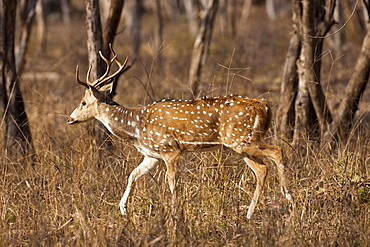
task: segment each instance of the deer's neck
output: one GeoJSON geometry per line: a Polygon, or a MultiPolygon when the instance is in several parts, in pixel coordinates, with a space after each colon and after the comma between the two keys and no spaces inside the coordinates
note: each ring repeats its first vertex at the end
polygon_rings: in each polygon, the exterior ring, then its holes
{"type": "Polygon", "coordinates": [[[108,103],[98,103],[98,114],[97,119],[104,124],[104,125],[111,133],[120,137],[127,138],[138,138],[140,134],[141,118],[140,109],[130,108],[124,107],[114,102],[108,103]]]}

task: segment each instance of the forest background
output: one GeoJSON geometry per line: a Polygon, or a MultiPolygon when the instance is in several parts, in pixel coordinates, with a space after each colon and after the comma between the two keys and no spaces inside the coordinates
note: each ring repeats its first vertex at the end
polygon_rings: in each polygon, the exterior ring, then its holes
{"type": "MultiPolygon", "coordinates": [[[[60,12],[46,14],[46,32],[43,40],[35,25],[31,28],[24,65],[16,81],[22,95],[32,140],[31,151],[11,156],[4,141],[0,150],[1,167],[0,180],[0,244],[5,245],[209,245],[215,246],[268,245],[296,245],[301,246],[336,245],[364,246],[369,242],[370,164],[369,108],[370,96],[369,90],[363,90],[356,112],[346,133],[329,138],[307,131],[297,136],[279,132],[280,117],[276,118],[267,139],[268,143],[279,143],[283,146],[295,200],[293,209],[280,195],[276,171],[272,165],[255,218],[247,221],[246,213],[255,184],[254,175],[234,153],[227,151],[189,154],[181,160],[179,202],[182,221],[177,232],[171,229],[171,212],[169,190],[165,182],[165,173],[163,165],[140,180],[130,203],[131,213],[127,220],[121,216],[118,207],[129,173],[140,163],[142,156],[132,147],[120,140],[111,138],[112,146],[101,145],[93,134],[93,123],[67,126],[66,119],[82,97],[83,89],[75,82],[75,67],[79,65],[81,73],[86,72],[89,65],[89,56],[86,44],[86,1],[69,1],[68,19],[60,12]]],[[[277,117],[283,93],[282,85],[295,24],[292,13],[295,1],[235,1],[219,1],[205,62],[202,66],[198,93],[209,96],[234,94],[267,99],[277,117]],[[271,12],[268,2],[280,3],[271,12]],[[249,11],[244,14],[245,2],[250,2],[249,11]]],[[[174,5],[169,1],[154,1],[162,3],[161,19],[158,15],[158,7],[150,1],[143,1],[138,35],[125,10],[131,6],[125,1],[123,17],[115,35],[114,48],[119,57],[129,56],[132,66],[119,80],[114,99],[122,105],[133,107],[164,98],[188,99],[196,97],[189,76],[197,32],[193,31],[181,1],[174,5]]],[[[320,82],[328,107],[332,113],[339,109],[354,71],[368,30],[365,12],[367,1],[342,1],[342,22],[332,24],[328,37],[324,39],[322,52],[316,58],[321,61],[320,82]]],[[[7,119],[5,113],[0,124],[2,139],[6,140],[7,119]]],[[[22,26],[18,16],[14,39],[20,41],[22,26]]],[[[198,10],[196,19],[206,12],[198,10]]],[[[317,133],[317,124],[309,127],[317,133]]],[[[3,101],[4,112],[9,104],[3,101]]]]}

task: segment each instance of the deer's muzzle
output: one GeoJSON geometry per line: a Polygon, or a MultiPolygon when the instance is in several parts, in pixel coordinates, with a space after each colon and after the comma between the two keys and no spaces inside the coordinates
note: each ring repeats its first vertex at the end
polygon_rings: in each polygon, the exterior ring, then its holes
{"type": "Polygon", "coordinates": [[[68,124],[72,124],[77,123],[77,122],[78,121],[73,118],[72,117],[68,117],[67,122],[68,124]]]}

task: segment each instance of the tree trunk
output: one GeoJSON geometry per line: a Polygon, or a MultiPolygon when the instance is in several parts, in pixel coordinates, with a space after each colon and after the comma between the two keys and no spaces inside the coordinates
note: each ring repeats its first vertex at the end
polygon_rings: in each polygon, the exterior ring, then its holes
{"type": "Polygon", "coordinates": [[[202,68],[205,63],[207,57],[209,44],[210,44],[214,21],[217,10],[218,0],[209,0],[207,6],[205,7],[205,11],[203,19],[202,19],[194,45],[193,49],[192,56],[189,73],[189,86],[193,94],[194,99],[195,98],[201,95],[202,91],[200,87],[201,75],[202,68]]]}
{"type": "Polygon", "coordinates": [[[274,20],[278,17],[277,16],[276,8],[274,0],[266,0],[265,3],[266,10],[267,16],[270,18],[268,19],[274,20]]]}
{"type": "Polygon", "coordinates": [[[246,24],[248,20],[252,4],[252,0],[244,0],[244,1],[240,18],[238,22],[237,29],[239,35],[245,35],[245,32],[246,24]]]}
{"type": "MultiPolygon", "coordinates": [[[[307,0],[302,2],[302,16],[300,22],[300,35],[302,43],[301,53],[297,62],[299,83],[298,84],[298,95],[296,103],[296,117],[294,135],[293,141],[295,145],[300,145],[300,141],[302,137],[311,136],[312,138],[312,130],[318,127],[315,123],[309,122],[313,119],[320,118],[312,109],[314,101],[311,94],[312,88],[318,85],[320,88],[320,72],[316,70],[321,68],[315,65],[315,56],[317,47],[315,45],[317,40],[314,38],[316,29],[315,24],[315,4],[307,0]]],[[[322,53],[319,49],[318,53],[322,53]]]]}
{"type": "Polygon", "coordinates": [[[219,0],[219,10],[218,8],[219,23],[222,34],[223,33],[226,35],[230,35],[235,38],[236,32],[236,22],[235,24],[236,18],[235,20],[236,14],[236,7],[237,3],[236,0],[219,0]]]}
{"type": "Polygon", "coordinates": [[[293,146],[297,147],[301,145],[303,140],[307,139],[308,137],[312,138],[313,134],[316,130],[317,126],[315,125],[317,118],[313,107],[308,88],[308,83],[307,79],[306,71],[304,67],[304,63],[307,62],[305,56],[301,54],[304,53],[304,48],[302,47],[300,58],[297,62],[298,84],[298,91],[295,103],[295,118],[293,140],[293,146]]]}
{"type": "Polygon", "coordinates": [[[321,85],[321,60],[324,37],[328,32],[334,23],[333,15],[334,15],[335,0],[328,0],[324,3],[320,1],[314,4],[310,1],[303,1],[303,7],[304,10],[302,19],[304,23],[303,26],[303,42],[308,45],[305,56],[310,55],[312,59],[309,60],[310,64],[305,64],[305,69],[308,74],[308,88],[318,121],[321,136],[324,134],[328,126],[332,120],[331,114],[323,91],[321,85]]]}
{"type": "Polygon", "coordinates": [[[92,68],[91,71],[91,75],[94,79],[94,80],[104,73],[104,69],[103,62],[99,55],[99,51],[103,51],[102,27],[100,17],[99,3],[98,0],[85,0],[86,10],[86,19],[87,39],[88,57],[89,63],[92,68]]]}
{"type": "Polygon", "coordinates": [[[107,19],[104,23],[103,34],[103,53],[105,57],[109,57],[110,53],[109,44],[113,45],[117,30],[120,20],[124,4],[124,0],[110,0],[110,4],[109,11],[107,19]]]}
{"type": "Polygon", "coordinates": [[[219,16],[219,22],[221,33],[226,33],[227,28],[228,26],[227,9],[227,4],[226,0],[219,0],[219,10],[218,8],[219,16]]]}
{"type": "Polygon", "coordinates": [[[307,36],[312,34],[311,28],[313,28],[314,23],[310,23],[311,19],[307,18],[311,15],[313,16],[313,12],[312,5],[309,5],[309,1],[293,1],[293,9],[294,13],[293,16],[296,20],[301,46],[300,52],[296,63],[297,67],[298,83],[298,91],[294,105],[295,113],[293,141],[293,146],[301,146],[303,140],[309,136],[313,136],[310,128],[314,128],[314,124],[317,118],[313,106],[309,91],[308,84],[313,80],[315,71],[312,70],[314,62],[314,57],[312,51],[312,38],[307,36]],[[308,31],[310,33],[304,33],[308,31]]]}
{"type": "MultiPolygon", "coordinates": [[[[342,52],[343,50],[343,46],[345,43],[345,37],[344,32],[339,32],[327,39],[329,45],[331,49],[333,49],[337,54],[342,52]]],[[[343,26],[345,21],[344,19],[343,2],[337,0],[333,15],[334,19],[336,22],[334,26],[332,32],[336,32],[343,26]]]]}
{"type": "Polygon", "coordinates": [[[15,51],[16,64],[16,68],[19,76],[22,74],[25,63],[25,55],[27,51],[30,35],[31,29],[35,14],[36,0],[33,0],[29,2],[27,17],[25,21],[22,25],[22,28],[20,37],[20,41],[19,41],[15,51]]]}
{"type": "Polygon", "coordinates": [[[124,11],[125,15],[127,29],[129,30],[132,47],[132,52],[136,58],[139,54],[140,47],[141,41],[140,28],[141,30],[141,22],[140,22],[142,6],[141,7],[142,1],[143,0],[126,0],[124,11]]]}
{"type": "Polygon", "coordinates": [[[234,37],[235,38],[237,34],[236,20],[237,12],[238,14],[237,5],[237,1],[235,0],[231,0],[233,1],[230,1],[228,6],[230,6],[230,16],[229,20],[230,24],[232,37],[234,37]]]}
{"type": "Polygon", "coordinates": [[[182,15],[184,10],[183,11],[182,6],[179,5],[179,1],[177,0],[162,0],[162,4],[163,8],[166,13],[167,17],[171,18],[171,19],[178,16],[182,15]]]}
{"type": "MultiPolygon", "coordinates": [[[[124,4],[124,0],[111,0],[110,3],[109,12],[107,18],[108,19],[104,22],[103,35],[102,40],[103,38],[103,55],[106,57],[110,57],[111,53],[110,50],[109,45],[113,45],[120,20],[124,4]]],[[[112,91],[110,95],[111,99],[116,93],[117,83],[114,83],[112,89],[112,91]]],[[[119,76],[117,76],[116,82],[118,81],[119,76]]]]}
{"type": "MultiPolygon", "coordinates": [[[[293,0],[293,21],[297,26],[298,36],[301,43],[301,48],[297,62],[298,84],[298,91],[294,105],[295,115],[293,141],[294,145],[300,145],[302,137],[311,139],[318,134],[323,134],[331,120],[331,115],[320,83],[321,65],[321,61],[320,57],[322,52],[323,38],[333,24],[333,13],[335,0],[319,1],[315,1],[303,0],[305,1],[293,0]]],[[[290,69],[294,69],[293,61],[287,61],[284,78],[282,85],[281,106],[277,115],[283,120],[282,126],[279,126],[280,132],[286,131],[285,125],[287,125],[292,114],[292,106],[289,102],[294,100],[294,92],[295,88],[294,83],[288,84],[286,81],[292,78],[290,69]]],[[[291,45],[296,44],[294,48],[298,47],[299,41],[295,41],[296,36],[292,36],[291,45]]],[[[291,56],[295,56],[293,50],[291,56]]]]}
{"type": "Polygon", "coordinates": [[[37,45],[37,50],[38,52],[42,52],[45,51],[46,47],[46,19],[44,7],[42,2],[44,2],[42,0],[38,0],[36,4],[36,25],[37,45]]]}
{"type": "Polygon", "coordinates": [[[276,118],[277,130],[278,135],[282,138],[286,140],[292,138],[293,134],[293,129],[295,116],[295,112],[294,103],[296,99],[297,95],[298,85],[298,78],[296,61],[297,61],[300,53],[301,45],[301,41],[300,41],[297,33],[295,32],[291,36],[289,48],[283,72],[280,96],[280,100],[276,118]]]}
{"type": "MultiPolygon", "coordinates": [[[[91,75],[94,80],[100,77],[104,72],[103,62],[99,55],[99,51],[103,50],[102,28],[100,16],[99,4],[98,0],[85,0],[86,10],[86,19],[87,39],[88,57],[89,63],[91,67],[91,75]]],[[[112,147],[109,136],[109,133],[105,126],[98,121],[94,121],[93,133],[98,146],[108,149],[112,147]]]]}
{"type": "Polygon", "coordinates": [[[299,57],[301,50],[301,41],[298,32],[299,19],[301,10],[298,2],[294,0],[293,5],[293,33],[291,37],[288,51],[284,67],[281,86],[279,106],[277,112],[276,118],[277,132],[278,136],[285,140],[291,139],[293,136],[293,132],[295,117],[295,103],[297,95],[298,87],[297,61],[299,57]]]}
{"type": "Polygon", "coordinates": [[[196,34],[198,29],[198,20],[196,12],[194,7],[193,0],[184,0],[184,5],[187,19],[189,32],[192,37],[195,37],[196,34]]]}
{"type": "Polygon", "coordinates": [[[364,38],[361,50],[359,54],[355,68],[350,80],[345,90],[345,94],[339,106],[338,113],[331,124],[324,137],[326,140],[330,140],[335,137],[339,129],[343,137],[348,133],[353,121],[355,115],[358,109],[359,103],[360,100],[370,79],[370,25],[369,23],[366,35],[364,38]]]}
{"type": "MultiPolygon", "coordinates": [[[[69,2],[71,1],[67,0],[59,0],[61,1],[60,5],[61,3],[61,8],[62,16],[64,24],[70,24],[70,19],[69,6],[69,2]]],[[[37,0],[39,1],[41,0],[37,0]]]]}
{"type": "Polygon", "coordinates": [[[157,68],[162,69],[162,54],[161,49],[163,45],[163,19],[161,2],[160,0],[156,0],[156,4],[155,10],[156,14],[157,26],[156,26],[154,35],[155,39],[155,45],[157,50],[156,55],[158,63],[158,64],[157,68]]]}
{"type": "Polygon", "coordinates": [[[0,0],[0,54],[4,54],[0,58],[0,70],[1,104],[4,110],[4,115],[1,122],[0,128],[4,129],[4,139],[7,156],[15,159],[27,156],[29,154],[33,155],[32,153],[33,149],[32,138],[28,120],[19,84],[14,51],[14,47],[16,8],[17,2],[12,0],[0,0]]]}

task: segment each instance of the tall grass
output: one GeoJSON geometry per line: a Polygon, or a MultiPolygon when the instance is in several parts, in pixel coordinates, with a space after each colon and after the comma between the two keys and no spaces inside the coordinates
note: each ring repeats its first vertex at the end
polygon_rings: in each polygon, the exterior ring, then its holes
{"type": "Polygon", "coordinates": [[[255,184],[254,176],[235,153],[218,151],[185,156],[180,162],[178,230],[174,230],[171,218],[170,192],[165,181],[165,169],[163,165],[140,180],[137,185],[129,204],[129,216],[123,219],[117,206],[123,193],[129,172],[142,160],[139,154],[131,147],[117,141],[117,149],[111,152],[97,149],[82,125],[74,130],[78,138],[70,138],[64,147],[50,138],[44,139],[38,149],[38,163],[33,167],[7,161],[3,154],[0,181],[1,218],[0,239],[2,245],[51,245],[55,246],[76,245],[177,245],[241,246],[245,245],[302,246],[332,245],[347,246],[365,246],[370,241],[369,222],[370,185],[369,176],[369,127],[365,126],[354,135],[351,143],[341,145],[330,154],[312,147],[305,156],[298,157],[289,150],[287,152],[292,191],[295,197],[294,208],[280,195],[276,171],[271,164],[266,188],[254,217],[250,221],[245,218],[255,184]]]}

